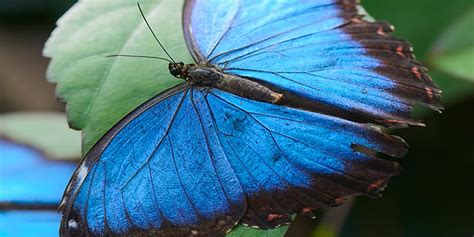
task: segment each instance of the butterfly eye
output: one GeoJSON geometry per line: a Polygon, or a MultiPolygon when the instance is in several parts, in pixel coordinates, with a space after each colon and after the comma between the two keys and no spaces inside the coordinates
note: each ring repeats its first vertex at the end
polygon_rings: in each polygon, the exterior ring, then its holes
{"type": "Polygon", "coordinates": [[[175,67],[171,68],[170,69],[170,73],[174,76],[176,77],[180,75],[181,71],[181,70],[175,67]]]}
{"type": "Polygon", "coordinates": [[[181,74],[182,68],[181,66],[175,63],[170,63],[168,66],[170,72],[173,76],[177,77],[181,74]]]}

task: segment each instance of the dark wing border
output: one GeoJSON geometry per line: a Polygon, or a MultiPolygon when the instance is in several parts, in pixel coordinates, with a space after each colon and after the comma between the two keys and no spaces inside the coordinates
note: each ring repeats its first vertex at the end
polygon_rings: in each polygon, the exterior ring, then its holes
{"type": "Polygon", "coordinates": [[[194,43],[196,42],[194,37],[191,31],[191,21],[192,11],[196,2],[195,0],[185,0],[185,3],[183,9],[182,21],[184,34],[185,39],[187,47],[196,62],[206,62],[207,60],[200,51],[196,44],[194,43]]]}

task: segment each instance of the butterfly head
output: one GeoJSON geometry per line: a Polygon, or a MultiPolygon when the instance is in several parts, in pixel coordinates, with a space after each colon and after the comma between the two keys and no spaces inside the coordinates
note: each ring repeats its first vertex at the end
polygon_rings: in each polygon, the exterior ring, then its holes
{"type": "Polygon", "coordinates": [[[170,62],[168,67],[170,72],[173,76],[177,78],[181,78],[185,79],[186,77],[186,67],[184,63],[182,62],[178,62],[176,63],[172,62],[171,64],[170,62]]]}

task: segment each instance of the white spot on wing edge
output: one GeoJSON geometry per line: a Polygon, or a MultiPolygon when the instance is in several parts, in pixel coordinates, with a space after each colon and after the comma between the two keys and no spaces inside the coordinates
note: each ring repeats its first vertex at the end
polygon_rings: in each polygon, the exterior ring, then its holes
{"type": "Polygon", "coordinates": [[[78,226],[77,222],[73,219],[72,219],[68,221],[68,227],[71,229],[76,229],[78,226]]]}
{"type": "MultiPolygon", "coordinates": [[[[226,231],[226,234],[230,233],[239,223],[239,221],[236,221],[234,224],[234,226],[226,231]]],[[[241,225],[246,226],[244,224],[241,225]]]]}

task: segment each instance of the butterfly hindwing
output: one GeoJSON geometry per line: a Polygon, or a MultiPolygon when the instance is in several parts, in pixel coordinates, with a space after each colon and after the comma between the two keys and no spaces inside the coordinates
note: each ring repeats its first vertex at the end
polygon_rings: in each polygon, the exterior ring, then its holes
{"type": "Polygon", "coordinates": [[[246,99],[218,90],[213,90],[205,99],[211,115],[210,121],[217,129],[221,146],[238,177],[247,196],[248,210],[241,223],[262,228],[272,228],[290,221],[290,214],[303,212],[340,204],[348,197],[364,194],[368,196],[377,197],[379,191],[384,188],[389,178],[398,173],[398,163],[383,160],[355,150],[355,145],[401,158],[406,152],[405,143],[399,138],[383,134],[375,128],[324,115],[246,99]]]}
{"type": "Polygon", "coordinates": [[[106,134],[85,158],[69,187],[63,203],[64,216],[62,222],[61,233],[77,236],[88,234],[99,235],[103,234],[126,235],[155,235],[159,234],[178,235],[197,234],[201,235],[222,234],[229,230],[240,220],[246,209],[245,198],[238,180],[219,146],[214,146],[216,136],[208,129],[209,125],[201,123],[199,112],[196,108],[188,86],[180,86],[149,101],[130,114],[106,134]]]}
{"type": "MultiPolygon", "coordinates": [[[[29,210],[9,210],[0,212],[0,236],[8,237],[11,236],[20,237],[43,236],[58,236],[58,232],[59,222],[61,218],[60,214],[53,210],[37,210],[33,211],[29,210]]],[[[59,195],[61,193],[56,193],[59,195]]]]}
{"type": "Polygon", "coordinates": [[[0,139],[0,153],[2,157],[0,168],[0,206],[14,206],[49,207],[55,209],[60,200],[60,196],[67,182],[67,178],[73,173],[75,165],[73,162],[48,160],[42,152],[29,146],[21,144],[5,139],[0,139]]]}
{"type": "Polygon", "coordinates": [[[21,144],[6,138],[0,137],[0,221],[0,236],[16,236],[20,237],[39,236],[57,236],[59,224],[61,217],[56,211],[63,191],[69,177],[74,171],[76,165],[72,162],[52,160],[48,159],[43,152],[25,144],[21,144]]]}
{"type": "Polygon", "coordinates": [[[196,60],[208,62],[217,65],[227,73],[247,77],[271,85],[289,95],[297,96],[298,100],[307,99],[313,103],[309,108],[355,121],[391,125],[417,123],[410,118],[413,104],[420,103],[435,109],[439,109],[440,90],[434,85],[423,66],[414,59],[411,47],[408,43],[390,36],[393,27],[383,22],[367,22],[358,15],[357,0],[325,0],[313,1],[299,0],[281,1],[265,0],[261,1],[245,0],[187,0],[185,8],[184,29],[187,43],[196,60]]]}

